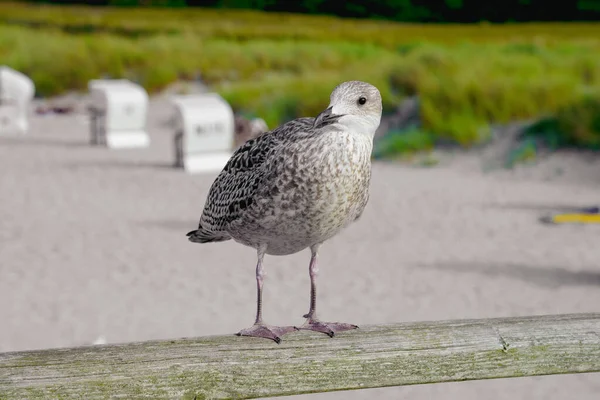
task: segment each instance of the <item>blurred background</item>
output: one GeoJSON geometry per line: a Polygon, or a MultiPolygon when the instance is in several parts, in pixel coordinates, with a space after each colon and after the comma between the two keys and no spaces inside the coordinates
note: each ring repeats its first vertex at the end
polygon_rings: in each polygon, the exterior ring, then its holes
{"type": "MultiPolygon", "coordinates": [[[[0,63],[29,76],[35,84],[35,98],[29,110],[30,130],[23,136],[0,135],[0,351],[6,351],[232,333],[252,324],[255,310],[255,251],[233,242],[200,245],[189,243],[184,234],[196,227],[208,190],[217,173],[188,174],[174,166],[171,94],[217,92],[231,105],[239,124],[260,117],[270,129],[293,118],[316,115],[328,105],[330,91],[342,81],[357,79],[375,84],[383,95],[384,115],[375,139],[371,199],[362,218],[322,248],[319,302],[321,318],[359,324],[598,311],[600,300],[600,224],[544,224],[544,217],[600,204],[600,0],[399,0],[395,1],[159,0],[65,1],[0,1],[0,63]],[[111,150],[89,144],[88,81],[123,77],[141,85],[150,95],[147,128],[152,144],[146,149],[111,150]]],[[[392,388],[296,397],[300,398],[521,399],[597,399],[600,393],[598,374],[585,374],[392,388]]],[[[308,251],[285,257],[266,257],[264,320],[274,324],[301,324],[309,304],[308,251]]],[[[252,134],[236,130],[240,143],[252,134]]]]}

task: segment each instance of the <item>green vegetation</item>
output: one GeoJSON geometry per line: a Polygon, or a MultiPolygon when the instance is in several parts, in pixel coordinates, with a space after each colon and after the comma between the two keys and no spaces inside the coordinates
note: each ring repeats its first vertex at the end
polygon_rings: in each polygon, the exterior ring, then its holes
{"type": "Polygon", "coordinates": [[[92,4],[100,6],[112,6],[177,7],[196,6],[232,9],[251,9],[265,11],[280,11],[310,14],[326,14],[339,16],[417,22],[452,22],[465,23],[483,21],[501,22],[520,21],[585,21],[598,20],[600,16],[600,3],[596,0],[555,0],[550,2],[543,0],[488,0],[484,2],[463,0],[346,0],[342,2],[333,0],[166,0],[20,0],[31,3],[92,4]]]}
{"type": "Polygon", "coordinates": [[[0,62],[31,75],[39,95],[48,96],[71,90],[86,90],[88,80],[99,77],[128,78],[139,82],[150,92],[158,91],[174,81],[201,78],[227,99],[238,112],[261,116],[271,127],[291,118],[315,114],[327,106],[329,91],[342,80],[361,79],[377,85],[383,93],[385,112],[392,112],[404,96],[419,95],[421,125],[407,133],[392,135],[382,153],[412,151],[431,148],[438,140],[452,141],[466,147],[488,139],[490,123],[543,118],[542,122],[531,127],[529,135],[553,138],[558,145],[600,148],[600,27],[596,24],[419,25],[367,20],[353,20],[330,17],[215,9],[143,9],[40,6],[0,3],[0,62]]]}
{"type": "Polygon", "coordinates": [[[434,135],[428,133],[413,127],[403,132],[390,132],[384,137],[376,143],[374,151],[374,156],[378,158],[393,157],[400,154],[410,154],[421,151],[433,149],[435,139],[434,135]]]}
{"type": "Polygon", "coordinates": [[[540,119],[540,120],[528,127],[525,133],[528,138],[538,140],[551,148],[565,147],[569,146],[591,148],[589,149],[600,150],[600,92],[591,92],[583,95],[575,101],[557,110],[554,115],[540,119]]]}

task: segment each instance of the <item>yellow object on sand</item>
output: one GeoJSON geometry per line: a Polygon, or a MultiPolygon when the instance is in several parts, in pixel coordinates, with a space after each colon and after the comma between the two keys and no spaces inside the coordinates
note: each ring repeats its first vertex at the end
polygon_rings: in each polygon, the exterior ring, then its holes
{"type": "Polygon", "coordinates": [[[596,224],[600,224],[600,214],[596,213],[592,213],[588,214],[584,213],[573,213],[571,214],[556,214],[551,217],[551,222],[556,223],[575,223],[596,224]]]}

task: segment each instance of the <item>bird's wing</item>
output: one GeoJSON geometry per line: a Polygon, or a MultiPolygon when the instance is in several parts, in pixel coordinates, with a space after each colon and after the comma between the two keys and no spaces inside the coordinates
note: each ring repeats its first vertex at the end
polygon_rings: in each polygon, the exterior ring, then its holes
{"type": "Polygon", "coordinates": [[[192,241],[208,241],[225,240],[229,238],[225,232],[229,224],[242,216],[246,209],[254,203],[256,193],[260,187],[267,172],[263,167],[265,162],[277,147],[289,141],[293,141],[296,133],[312,126],[314,118],[301,118],[284,124],[272,131],[266,132],[255,138],[249,140],[237,149],[213,183],[209,191],[197,231],[192,231],[188,235],[192,241]]]}

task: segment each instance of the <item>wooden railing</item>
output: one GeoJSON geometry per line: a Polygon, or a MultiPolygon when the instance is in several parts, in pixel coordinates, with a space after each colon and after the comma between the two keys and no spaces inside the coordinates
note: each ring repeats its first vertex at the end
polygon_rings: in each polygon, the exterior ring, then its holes
{"type": "Polygon", "coordinates": [[[0,399],[106,399],[113,398],[136,399],[199,399],[249,398],[402,385],[600,371],[600,314],[572,314],[512,318],[406,323],[361,327],[357,330],[339,334],[332,338],[325,335],[301,331],[286,335],[280,344],[267,340],[231,335],[17,352],[0,354],[0,399]]]}

